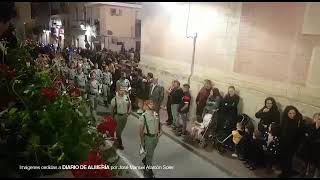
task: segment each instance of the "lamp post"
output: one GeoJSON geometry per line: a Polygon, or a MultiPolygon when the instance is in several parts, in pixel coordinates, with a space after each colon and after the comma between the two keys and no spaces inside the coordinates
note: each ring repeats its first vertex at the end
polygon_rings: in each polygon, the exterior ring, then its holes
{"type": "Polygon", "coordinates": [[[23,31],[24,30],[23,34],[23,38],[25,41],[26,37],[26,22],[23,23],[24,25],[23,31]]]}

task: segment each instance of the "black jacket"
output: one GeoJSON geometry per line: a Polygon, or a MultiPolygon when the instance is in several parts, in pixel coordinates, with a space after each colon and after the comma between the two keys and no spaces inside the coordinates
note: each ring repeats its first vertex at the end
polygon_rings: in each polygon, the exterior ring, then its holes
{"type": "Polygon", "coordinates": [[[303,159],[309,161],[318,161],[320,160],[319,156],[320,157],[318,153],[320,152],[320,128],[317,129],[315,124],[311,124],[304,125],[303,136],[301,139],[301,141],[298,152],[298,156],[303,159]]]}
{"type": "Polygon", "coordinates": [[[180,87],[179,89],[177,89],[171,92],[171,104],[180,104],[182,103],[183,91],[180,87]]]}
{"type": "Polygon", "coordinates": [[[235,94],[235,95],[231,97],[231,96],[227,94],[223,99],[221,103],[221,104],[220,108],[222,112],[229,113],[234,116],[236,116],[238,112],[237,109],[237,108],[240,98],[239,96],[235,94]]]}
{"type": "Polygon", "coordinates": [[[300,117],[298,117],[297,120],[286,119],[282,119],[281,126],[281,133],[280,137],[281,141],[281,145],[280,145],[283,149],[292,151],[296,151],[304,135],[304,122],[302,116],[300,117]]]}
{"type": "Polygon", "coordinates": [[[141,77],[140,76],[137,82],[137,87],[136,91],[137,93],[137,97],[141,99],[146,100],[149,98],[149,91],[150,87],[148,82],[143,82],[143,78],[141,77]]]}
{"type": "Polygon", "coordinates": [[[259,130],[267,130],[271,123],[274,122],[278,124],[280,124],[280,112],[277,110],[271,110],[267,112],[263,112],[263,109],[266,107],[264,107],[258,111],[255,115],[255,117],[260,119],[260,121],[258,125],[259,130]],[[261,125],[267,125],[267,128],[265,128],[261,125]]]}

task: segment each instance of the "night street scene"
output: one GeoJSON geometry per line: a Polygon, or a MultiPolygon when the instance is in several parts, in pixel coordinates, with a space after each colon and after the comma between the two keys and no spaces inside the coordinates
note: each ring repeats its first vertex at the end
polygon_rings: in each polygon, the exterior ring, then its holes
{"type": "Polygon", "coordinates": [[[0,177],[5,178],[222,178],[320,178],[320,61],[320,2],[0,2],[0,177]]]}

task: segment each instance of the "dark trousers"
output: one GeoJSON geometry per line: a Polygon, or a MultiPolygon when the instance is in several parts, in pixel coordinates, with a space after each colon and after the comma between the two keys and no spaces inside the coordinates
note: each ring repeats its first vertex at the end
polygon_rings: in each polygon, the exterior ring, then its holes
{"type": "Polygon", "coordinates": [[[167,105],[168,122],[171,123],[172,123],[173,119],[171,109],[171,102],[168,98],[167,105]]]}
{"type": "Polygon", "coordinates": [[[280,158],[280,165],[282,173],[282,174],[289,175],[292,173],[292,163],[295,152],[295,148],[283,147],[282,146],[280,153],[281,153],[280,158]]]}
{"type": "Polygon", "coordinates": [[[248,158],[249,162],[253,164],[254,165],[264,165],[264,154],[262,146],[263,144],[263,140],[254,139],[253,141],[252,139],[252,143],[250,143],[249,149],[246,153],[246,158],[248,158]]]}

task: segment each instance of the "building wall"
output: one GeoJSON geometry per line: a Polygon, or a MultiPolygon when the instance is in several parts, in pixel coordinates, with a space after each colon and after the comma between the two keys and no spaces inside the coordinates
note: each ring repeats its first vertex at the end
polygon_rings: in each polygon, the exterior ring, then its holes
{"type": "Polygon", "coordinates": [[[31,23],[31,3],[29,2],[16,2],[15,4],[17,12],[17,17],[15,23],[17,38],[21,40],[24,38],[25,28],[24,22],[25,23],[31,23]]]}
{"type": "Polygon", "coordinates": [[[135,9],[131,8],[123,7],[110,6],[106,5],[101,5],[100,8],[101,29],[101,34],[106,35],[107,35],[107,30],[111,30],[113,32],[113,36],[122,37],[129,37],[133,38],[135,34],[135,13],[135,9]],[[111,10],[112,8],[119,9],[123,12],[121,16],[111,16],[111,10]]]}
{"type": "MultiPolygon", "coordinates": [[[[111,30],[113,32],[113,36],[117,38],[120,41],[124,42],[126,49],[135,48],[136,42],[135,37],[135,22],[137,14],[136,13],[137,9],[133,8],[116,6],[100,4],[87,5],[87,20],[91,18],[92,20],[92,26],[95,19],[98,19],[100,23],[100,27],[101,43],[102,43],[101,47],[109,48],[116,51],[120,51],[121,47],[120,45],[112,44],[110,35],[107,34],[107,30],[111,30]],[[122,16],[111,16],[111,8],[120,9],[122,10],[122,16]]],[[[76,17],[76,7],[78,7],[78,14],[79,20],[83,20],[82,14],[80,10],[86,4],[82,3],[73,3],[70,8],[71,12],[72,21],[76,20],[75,15],[76,17]]],[[[75,38],[79,38],[79,43],[80,47],[85,48],[84,37],[85,31],[77,30],[73,30],[73,34],[75,38]]],[[[88,37],[88,41],[90,42],[90,37],[88,37]]],[[[72,23],[76,24],[75,22],[72,23]]]]}
{"type": "MultiPolygon", "coordinates": [[[[162,84],[167,87],[173,79],[177,79],[186,84],[191,69],[193,42],[192,38],[185,38],[197,31],[198,35],[196,43],[194,75],[191,79],[191,90],[194,98],[201,87],[203,80],[207,78],[213,80],[215,84],[224,94],[230,84],[235,86],[241,98],[239,110],[253,117],[255,112],[262,107],[266,97],[273,96],[279,103],[281,108],[290,104],[297,106],[305,116],[311,116],[316,112],[320,112],[320,85],[314,84],[319,82],[320,72],[315,70],[315,66],[310,68],[310,63],[319,67],[319,53],[317,49],[320,44],[319,36],[302,34],[305,12],[306,3],[271,3],[244,3],[238,2],[234,3],[224,2],[191,3],[188,27],[186,29],[187,24],[189,4],[185,3],[143,3],[142,14],[142,29],[141,64],[145,72],[152,71],[163,80],[162,84]]],[[[195,107],[193,102],[191,116],[195,115],[195,107]]]]}

